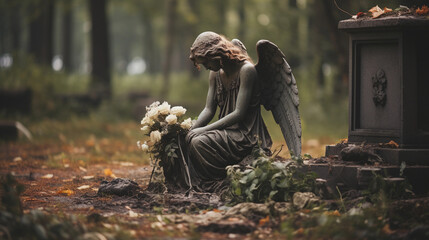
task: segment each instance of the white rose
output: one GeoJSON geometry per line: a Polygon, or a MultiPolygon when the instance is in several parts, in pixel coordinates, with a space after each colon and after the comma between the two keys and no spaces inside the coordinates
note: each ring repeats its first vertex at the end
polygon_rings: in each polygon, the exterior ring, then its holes
{"type": "Polygon", "coordinates": [[[146,117],[143,118],[141,122],[142,125],[151,126],[155,123],[152,119],[146,116],[146,117]]]}
{"type": "Polygon", "coordinates": [[[143,143],[141,146],[141,148],[144,152],[148,152],[149,150],[149,146],[145,143],[147,142],[143,143]]]}
{"type": "Polygon", "coordinates": [[[158,116],[159,112],[157,108],[153,108],[151,109],[146,113],[146,117],[147,117],[151,119],[156,119],[158,116]]]}
{"type": "Polygon", "coordinates": [[[166,115],[170,113],[170,108],[171,106],[167,103],[169,102],[163,102],[161,105],[156,108],[159,114],[161,114],[166,115]]]}
{"type": "Polygon", "coordinates": [[[155,144],[156,143],[161,140],[161,133],[157,130],[153,131],[150,134],[150,138],[151,142],[155,144]]]}
{"type": "Polygon", "coordinates": [[[157,107],[161,104],[160,103],[159,101],[157,101],[153,102],[149,107],[146,107],[146,110],[149,110],[157,107]]]}
{"type": "Polygon", "coordinates": [[[150,126],[145,125],[145,127],[144,125],[141,129],[143,132],[143,134],[149,134],[151,130],[150,126]]]}
{"type": "Polygon", "coordinates": [[[165,120],[169,125],[173,125],[173,124],[177,123],[177,116],[172,114],[168,115],[165,119],[165,120]]]}
{"type": "Polygon", "coordinates": [[[175,115],[179,117],[185,114],[187,110],[184,108],[180,106],[176,106],[172,108],[171,107],[170,113],[175,115]]]}
{"type": "Polygon", "coordinates": [[[187,118],[189,119],[186,119],[180,124],[183,129],[190,129],[192,125],[192,121],[191,118],[187,118]]]}

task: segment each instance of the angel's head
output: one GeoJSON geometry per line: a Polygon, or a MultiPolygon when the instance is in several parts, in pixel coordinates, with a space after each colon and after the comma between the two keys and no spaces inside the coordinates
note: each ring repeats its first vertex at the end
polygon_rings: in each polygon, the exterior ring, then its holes
{"type": "Polygon", "coordinates": [[[225,38],[225,37],[213,32],[203,32],[197,37],[192,46],[190,50],[190,58],[194,63],[197,68],[199,68],[199,64],[203,64],[207,68],[214,71],[218,71],[222,67],[225,62],[239,63],[250,59],[247,54],[244,54],[241,49],[225,38]]]}

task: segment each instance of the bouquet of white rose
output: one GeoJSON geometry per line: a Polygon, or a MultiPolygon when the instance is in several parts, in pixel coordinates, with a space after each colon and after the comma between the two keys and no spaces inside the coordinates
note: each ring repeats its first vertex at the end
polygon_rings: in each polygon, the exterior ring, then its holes
{"type": "Polygon", "coordinates": [[[180,154],[180,139],[184,137],[192,126],[192,120],[189,118],[183,120],[186,109],[180,106],[171,107],[167,102],[161,103],[157,101],[146,107],[146,113],[141,122],[141,129],[144,135],[148,137],[148,141],[138,141],[137,146],[145,152],[152,154],[155,160],[154,165],[154,169],[158,167],[158,165],[163,167],[175,165],[174,162],[178,160],[180,154]]]}

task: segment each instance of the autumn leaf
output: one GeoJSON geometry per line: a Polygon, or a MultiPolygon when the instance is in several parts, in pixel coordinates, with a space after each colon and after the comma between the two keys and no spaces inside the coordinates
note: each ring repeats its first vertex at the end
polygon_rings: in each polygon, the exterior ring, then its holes
{"type": "Polygon", "coordinates": [[[336,211],[325,211],[324,214],[328,216],[337,216],[337,217],[341,216],[341,215],[338,210],[334,210],[336,211]]]}
{"type": "Polygon", "coordinates": [[[393,10],[389,8],[386,7],[383,9],[384,13],[392,12],[393,10]]]}
{"type": "Polygon", "coordinates": [[[266,216],[266,217],[259,220],[259,226],[263,226],[264,225],[268,222],[269,222],[269,215],[266,216]]]}
{"type": "Polygon", "coordinates": [[[45,179],[49,179],[53,177],[53,174],[47,174],[41,177],[41,178],[45,179]]]}
{"type": "MultiPolygon", "coordinates": [[[[382,9],[381,9],[378,5],[374,7],[369,10],[369,12],[373,13],[372,14],[372,18],[377,18],[386,12],[382,9]]],[[[387,9],[386,7],[385,9],[387,9]]],[[[391,12],[391,9],[390,10],[391,12]]]]}
{"type": "Polygon", "coordinates": [[[369,10],[369,12],[374,13],[375,12],[379,12],[383,10],[377,5],[373,7],[369,10]]]}
{"type": "Polygon", "coordinates": [[[386,144],[386,145],[391,147],[394,148],[398,148],[399,146],[399,144],[392,140],[391,141],[386,144]]]}
{"type": "Polygon", "coordinates": [[[424,15],[428,14],[429,10],[428,6],[424,5],[420,8],[417,8],[416,11],[417,14],[420,15],[424,15]]]}
{"type": "Polygon", "coordinates": [[[92,179],[95,177],[93,176],[83,176],[82,178],[86,180],[92,179]]]}
{"type": "Polygon", "coordinates": [[[293,232],[293,235],[300,235],[304,234],[304,231],[305,229],[301,227],[302,228],[300,228],[293,232]]]}
{"type": "Polygon", "coordinates": [[[78,190],[82,190],[90,188],[90,186],[88,185],[83,185],[77,188],[78,190]]]}
{"type": "Polygon", "coordinates": [[[69,196],[75,193],[74,192],[73,190],[60,190],[62,191],[58,191],[57,194],[60,195],[64,195],[69,196]]]}
{"type": "Polygon", "coordinates": [[[107,168],[103,170],[105,171],[104,172],[105,176],[115,178],[117,178],[115,174],[113,173],[111,169],[107,168]]]}
{"type": "Polygon", "coordinates": [[[389,224],[386,224],[382,229],[382,230],[385,234],[389,235],[395,232],[391,230],[389,224]]]}

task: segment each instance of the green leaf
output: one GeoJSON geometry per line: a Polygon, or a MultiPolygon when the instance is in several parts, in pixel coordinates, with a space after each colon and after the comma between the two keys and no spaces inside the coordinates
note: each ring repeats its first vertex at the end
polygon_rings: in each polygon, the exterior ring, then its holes
{"type": "Polygon", "coordinates": [[[236,192],[234,193],[239,196],[243,193],[242,192],[240,187],[237,187],[234,192],[236,192]]]}
{"type": "Polygon", "coordinates": [[[278,190],[275,190],[271,191],[269,195],[269,199],[272,199],[274,195],[278,193],[278,190]]]}
{"type": "Polygon", "coordinates": [[[277,187],[282,188],[287,188],[289,184],[288,185],[288,180],[286,179],[284,179],[280,181],[277,185],[277,187]]]}
{"type": "Polygon", "coordinates": [[[247,184],[248,178],[248,176],[245,176],[238,181],[243,184],[247,184]]]}

